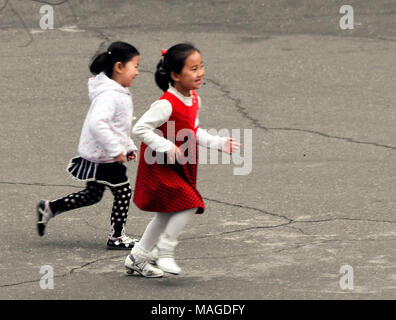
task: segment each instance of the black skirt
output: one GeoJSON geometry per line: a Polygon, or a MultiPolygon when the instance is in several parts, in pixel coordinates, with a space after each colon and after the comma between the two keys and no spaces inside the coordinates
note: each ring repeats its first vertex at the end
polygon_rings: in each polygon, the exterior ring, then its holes
{"type": "Polygon", "coordinates": [[[70,160],[67,170],[72,176],[74,178],[81,181],[94,181],[114,187],[120,186],[129,183],[129,180],[126,174],[127,169],[125,165],[117,162],[105,163],[95,163],[80,157],[75,157],[70,160]]]}

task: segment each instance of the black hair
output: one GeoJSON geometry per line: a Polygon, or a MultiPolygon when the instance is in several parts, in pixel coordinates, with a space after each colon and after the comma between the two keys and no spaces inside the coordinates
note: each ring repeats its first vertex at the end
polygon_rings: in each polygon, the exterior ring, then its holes
{"type": "Polygon", "coordinates": [[[200,52],[193,44],[187,43],[181,43],[170,47],[157,64],[157,69],[155,73],[155,81],[159,88],[165,92],[169,87],[169,82],[174,86],[174,81],[171,76],[171,72],[180,73],[184,66],[186,58],[194,51],[200,52]]]}
{"type": "Polygon", "coordinates": [[[125,64],[136,56],[140,55],[139,51],[133,46],[124,42],[118,41],[112,43],[105,52],[103,52],[93,57],[92,61],[89,67],[91,73],[95,75],[99,74],[100,72],[104,71],[108,78],[112,78],[114,64],[118,62],[125,64]]]}

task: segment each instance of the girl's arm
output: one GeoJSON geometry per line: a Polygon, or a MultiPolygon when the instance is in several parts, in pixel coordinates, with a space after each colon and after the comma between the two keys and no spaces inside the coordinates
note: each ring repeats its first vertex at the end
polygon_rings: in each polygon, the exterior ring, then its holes
{"type": "Polygon", "coordinates": [[[235,151],[242,145],[236,141],[235,142],[235,138],[227,137],[214,136],[210,134],[204,129],[202,129],[198,128],[197,133],[197,138],[199,145],[210,148],[215,149],[217,149],[226,153],[232,154],[235,151]]]}
{"type": "Polygon", "coordinates": [[[163,124],[168,121],[172,113],[172,106],[168,101],[163,99],[164,100],[158,100],[152,104],[149,110],[145,112],[141,118],[137,122],[133,127],[132,134],[136,136],[140,139],[152,149],[158,152],[168,152],[173,148],[173,143],[169,140],[161,136],[154,132],[155,129],[159,127],[163,124]]]}
{"type": "Polygon", "coordinates": [[[108,97],[97,97],[99,99],[94,107],[91,111],[90,116],[89,123],[88,123],[90,131],[96,140],[109,156],[114,157],[118,156],[124,151],[122,145],[117,142],[118,140],[116,137],[109,124],[115,112],[115,105],[112,99],[108,97]]]}
{"type": "MultiPolygon", "coordinates": [[[[221,137],[216,135],[212,135],[208,133],[206,129],[197,128],[197,138],[198,144],[205,147],[222,151],[230,154],[238,149],[240,145],[234,138],[226,137],[221,137]]],[[[201,100],[198,96],[199,108],[201,108],[201,100]]],[[[196,128],[199,124],[199,120],[197,115],[196,124],[196,128]]]]}
{"type": "Polygon", "coordinates": [[[200,145],[208,148],[222,150],[223,147],[227,139],[226,137],[215,136],[208,133],[206,129],[197,128],[197,136],[198,144],[200,145]]]}

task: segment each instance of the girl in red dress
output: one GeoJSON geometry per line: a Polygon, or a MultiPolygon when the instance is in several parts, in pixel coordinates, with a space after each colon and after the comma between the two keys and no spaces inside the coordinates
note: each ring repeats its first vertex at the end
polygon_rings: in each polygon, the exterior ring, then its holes
{"type": "Polygon", "coordinates": [[[205,206],[203,199],[196,187],[198,155],[198,149],[197,144],[207,147],[221,150],[230,154],[241,146],[232,138],[213,136],[198,127],[199,123],[197,115],[200,105],[200,99],[195,91],[201,87],[204,75],[204,69],[200,51],[191,44],[181,43],[161,52],[163,56],[157,66],[155,77],[156,83],[164,92],[161,98],[152,104],[150,108],[133,127],[133,134],[142,140],[140,155],[133,201],[139,209],[157,213],[148,225],[139,243],[135,245],[125,260],[125,266],[129,273],[137,272],[146,277],[161,277],[164,271],[173,274],[179,274],[181,270],[174,260],[174,250],[178,243],[177,239],[191,217],[195,213],[200,214],[204,212],[205,206]],[[158,267],[152,266],[153,261],[158,267]]]}

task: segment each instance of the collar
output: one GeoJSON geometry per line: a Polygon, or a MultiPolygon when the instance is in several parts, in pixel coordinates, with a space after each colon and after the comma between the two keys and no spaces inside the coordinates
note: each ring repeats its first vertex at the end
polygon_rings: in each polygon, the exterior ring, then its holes
{"type": "Polygon", "coordinates": [[[169,92],[173,94],[179,99],[186,105],[188,106],[192,106],[193,102],[192,101],[193,96],[191,93],[189,97],[187,97],[180,93],[177,89],[172,86],[170,86],[168,90],[169,92]]]}

